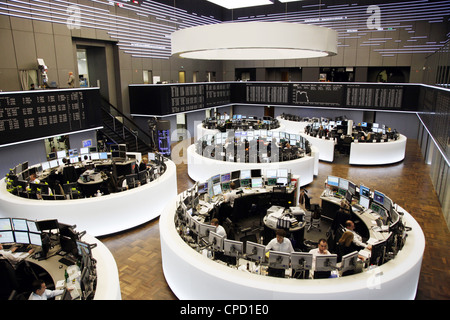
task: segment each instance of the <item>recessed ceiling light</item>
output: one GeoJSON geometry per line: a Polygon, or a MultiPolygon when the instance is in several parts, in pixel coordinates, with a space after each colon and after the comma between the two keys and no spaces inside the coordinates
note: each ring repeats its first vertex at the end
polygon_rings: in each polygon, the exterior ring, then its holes
{"type": "Polygon", "coordinates": [[[249,7],[273,4],[273,0],[206,0],[208,1],[228,9],[233,9],[249,7]]]}

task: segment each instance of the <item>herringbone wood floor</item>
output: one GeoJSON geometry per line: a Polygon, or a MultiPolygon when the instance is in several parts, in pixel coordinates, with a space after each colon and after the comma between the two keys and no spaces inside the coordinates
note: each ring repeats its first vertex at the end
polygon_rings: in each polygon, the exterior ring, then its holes
{"type": "MultiPolygon", "coordinates": [[[[450,239],[450,233],[443,217],[442,210],[429,176],[429,168],[423,161],[417,141],[409,138],[407,145],[405,160],[399,163],[385,166],[351,166],[345,163],[347,159],[337,158],[333,164],[320,162],[319,167],[319,174],[307,188],[313,200],[318,202],[319,196],[323,189],[325,179],[328,174],[346,178],[356,183],[362,183],[372,189],[380,190],[408,211],[416,219],[423,229],[426,240],[426,245],[416,299],[421,300],[445,300],[450,299],[450,251],[449,247],[450,239]]],[[[170,300],[177,299],[166,283],[162,269],[158,218],[143,225],[124,232],[100,238],[103,243],[109,248],[116,260],[119,272],[122,300],[170,300]]],[[[193,184],[187,173],[186,163],[177,165],[178,192],[183,191],[193,184]]]]}

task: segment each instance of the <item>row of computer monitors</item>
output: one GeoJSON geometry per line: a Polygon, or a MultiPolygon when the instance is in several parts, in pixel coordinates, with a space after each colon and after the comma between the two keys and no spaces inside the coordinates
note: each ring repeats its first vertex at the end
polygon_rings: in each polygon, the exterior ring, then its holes
{"type": "Polygon", "coordinates": [[[251,138],[256,139],[264,138],[270,141],[274,137],[278,142],[282,139],[290,142],[291,145],[303,144],[304,139],[301,135],[297,134],[293,134],[285,132],[266,130],[265,128],[260,130],[238,131],[231,130],[227,132],[220,132],[213,135],[206,135],[201,138],[202,141],[206,141],[207,145],[212,145],[212,140],[214,137],[214,144],[221,144],[225,143],[228,138],[235,138],[238,140],[242,138],[251,141],[251,138]]]}
{"type": "MultiPolygon", "coordinates": [[[[239,181],[239,187],[263,188],[265,186],[264,179],[262,175],[261,169],[249,169],[247,170],[239,170],[228,173],[220,174],[211,177],[207,182],[200,184],[198,189],[200,193],[210,192],[215,196],[227,191],[230,189],[230,184],[232,181],[237,182],[239,181]]],[[[290,173],[288,169],[284,168],[277,169],[265,169],[265,179],[268,186],[273,186],[278,185],[285,186],[289,184],[290,173]]]]}
{"type": "MultiPolygon", "coordinates": [[[[386,210],[388,214],[393,214],[393,203],[391,199],[381,192],[376,190],[373,191],[373,198],[371,189],[361,184],[359,187],[359,205],[367,209],[371,209],[375,211],[383,216],[386,210]],[[385,210],[384,212],[383,207],[385,210]]],[[[327,185],[333,188],[337,188],[337,193],[345,197],[351,204],[353,196],[357,196],[357,186],[349,180],[341,178],[334,176],[327,176],[327,185]]]]}
{"type": "MultiPolygon", "coordinates": [[[[65,155],[66,151],[60,151],[64,153],[64,156],[59,157],[56,159],[40,163],[39,165],[28,168],[28,161],[26,163],[27,165],[21,164],[16,166],[15,173],[18,174],[22,174],[22,179],[24,180],[28,179],[29,175],[32,173],[38,173],[64,165],[63,159],[66,158],[65,155]],[[20,170],[17,170],[18,166],[20,166],[20,170]]],[[[85,156],[87,157],[87,160],[95,161],[96,160],[105,160],[119,158],[124,158],[122,157],[116,157],[114,151],[111,153],[103,152],[99,152],[82,154],[79,156],[69,156],[69,163],[74,164],[83,161],[85,156]]],[[[149,161],[154,161],[158,160],[159,155],[153,152],[149,152],[148,157],[149,161]]],[[[132,157],[135,155],[128,155],[128,157],[132,157]]],[[[121,152],[120,150],[116,152],[121,152]]]]}

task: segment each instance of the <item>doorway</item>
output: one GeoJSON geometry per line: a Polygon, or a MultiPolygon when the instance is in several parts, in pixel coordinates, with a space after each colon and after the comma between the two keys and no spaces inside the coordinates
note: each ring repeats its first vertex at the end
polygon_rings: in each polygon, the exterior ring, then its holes
{"type": "Polygon", "coordinates": [[[186,72],[184,71],[179,71],[178,82],[181,83],[185,83],[186,81],[186,72]]]}
{"type": "Polygon", "coordinates": [[[105,47],[99,46],[77,45],[77,61],[80,86],[91,87],[99,87],[101,95],[109,101],[108,75],[106,62],[107,60],[105,47]]]}

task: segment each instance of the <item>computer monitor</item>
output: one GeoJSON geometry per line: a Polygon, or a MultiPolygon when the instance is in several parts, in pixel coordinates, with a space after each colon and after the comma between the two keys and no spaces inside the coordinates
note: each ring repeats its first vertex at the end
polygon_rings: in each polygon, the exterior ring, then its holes
{"type": "Polygon", "coordinates": [[[251,241],[247,241],[245,247],[245,252],[247,256],[247,258],[251,260],[262,261],[265,257],[265,247],[263,244],[259,244],[251,241]]]}
{"type": "Polygon", "coordinates": [[[12,218],[12,224],[15,231],[28,231],[28,227],[27,222],[25,219],[22,219],[12,218]]]}
{"type": "Polygon", "coordinates": [[[348,189],[347,190],[354,196],[356,193],[356,185],[353,183],[349,181],[348,185],[348,189]]]}
{"type": "Polygon", "coordinates": [[[277,176],[277,170],[275,169],[267,169],[266,172],[266,178],[268,179],[272,178],[276,178],[277,176]]]}
{"type": "Polygon", "coordinates": [[[231,174],[231,178],[232,180],[239,179],[240,177],[240,171],[233,171],[231,174]]]}
{"type": "Polygon", "coordinates": [[[41,164],[43,172],[44,171],[50,169],[50,164],[47,160],[46,162],[42,162],[41,164]]]}
{"type": "Polygon", "coordinates": [[[88,154],[89,152],[89,147],[83,147],[81,148],[80,149],[80,153],[81,155],[88,154]]]}
{"type": "Polygon", "coordinates": [[[254,178],[261,177],[261,169],[252,169],[251,172],[251,177],[254,178]]]}
{"type": "Polygon", "coordinates": [[[213,185],[213,195],[216,196],[222,194],[222,190],[220,182],[219,184],[217,184],[213,185]]]}
{"type": "Polygon", "coordinates": [[[60,150],[62,151],[57,151],[57,157],[58,159],[65,158],[66,156],[66,151],[64,150],[60,150]]]}
{"type": "Polygon", "coordinates": [[[221,177],[221,183],[223,183],[231,181],[231,173],[225,173],[227,174],[222,174],[221,177]]]}
{"type": "Polygon", "coordinates": [[[200,222],[198,220],[193,217],[189,220],[189,225],[190,229],[193,233],[198,235],[200,227],[200,222]]]}
{"type": "Polygon", "coordinates": [[[28,232],[22,231],[14,231],[14,234],[15,242],[21,244],[30,244],[30,240],[29,237],[28,232]]]}
{"type": "Polygon", "coordinates": [[[370,265],[375,265],[379,266],[383,264],[384,262],[386,250],[386,243],[387,245],[386,239],[372,245],[370,261],[370,265]]]}
{"type": "Polygon", "coordinates": [[[28,228],[29,232],[40,233],[40,230],[39,230],[36,222],[34,221],[28,220],[26,221],[28,228]]]}
{"type": "Polygon", "coordinates": [[[91,256],[91,249],[90,245],[84,242],[80,241],[77,240],[76,242],[77,252],[79,257],[87,256],[91,256]]]}
{"type": "Polygon", "coordinates": [[[7,231],[12,230],[12,224],[10,218],[0,218],[0,231],[7,231]]]}
{"type": "Polygon", "coordinates": [[[360,196],[359,203],[360,205],[366,209],[368,209],[370,206],[370,198],[364,196],[360,196]]]}
{"type": "Polygon", "coordinates": [[[277,172],[277,177],[280,178],[288,178],[288,169],[282,168],[284,169],[278,169],[277,172]]]}
{"type": "Polygon", "coordinates": [[[217,251],[221,251],[223,250],[223,246],[224,240],[225,237],[220,235],[216,233],[211,231],[209,234],[209,242],[211,245],[212,249],[217,251]]]}
{"type": "Polygon", "coordinates": [[[288,183],[288,179],[284,177],[278,177],[277,180],[277,185],[279,185],[286,186],[288,183]]]}
{"type": "Polygon", "coordinates": [[[339,178],[334,176],[328,176],[327,179],[327,185],[334,187],[339,187],[339,178]]]}
{"type": "Polygon", "coordinates": [[[388,197],[385,196],[384,199],[384,203],[383,205],[386,210],[387,210],[388,214],[391,212],[392,204],[392,200],[388,197]]]}
{"type": "Polygon", "coordinates": [[[211,177],[211,181],[213,185],[220,183],[220,174],[218,175],[214,175],[216,176],[211,177]]]}
{"type": "Polygon", "coordinates": [[[13,243],[15,242],[14,238],[13,231],[0,231],[0,243],[13,243]]]}
{"type": "Polygon", "coordinates": [[[281,269],[285,269],[289,268],[290,262],[290,253],[275,251],[270,251],[269,254],[269,266],[273,268],[281,269]]]}
{"type": "Polygon", "coordinates": [[[341,267],[341,272],[344,273],[346,272],[355,270],[356,268],[358,256],[358,252],[357,251],[353,251],[355,252],[352,252],[343,256],[342,258],[341,267]]]}
{"type": "Polygon", "coordinates": [[[241,180],[244,179],[250,179],[251,177],[251,170],[241,170],[240,174],[240,178],[241,180]]]}
{"type": "Polygon", "coordinates": [[[311,270],[312,268],[313,254],[309,253],[301,252],[295,252],[291,253],[291,265],[292,269],[297,270],[311,270]]]}
{"type": "Polygon", "coordinates": [[[29,235],[30,244],[38,246],[42,246],[42,240],[41,235],[40,233],[36,233],[30,232],[29,235]]]}
{"type": "Polygon", "coordinates": [[[316,258],[315,267],[315,271],[331,271],[335,269],[336,269],[337,258],[337,254],[332,254],[328,255],[317,255],[316,258]]]}
{"type": "Polygon", "coordinates": [[[373,201],[383,206],[384,206],[385,197],[384,194],[376,190],[374,190],[374,192],[373,201]]]}
{"type": "Polygon", "coordinates": [[[216,229],[216,227],[212,225],[209,224],[199,223],[199,227],[198,236],[202,238],[206,238],[209,239],[209,234],[210,232],[214,232],[216,229]]]}
{"type": "Polygon", "coordinates": [[[368,197],[369,199],[370,195],[370,190],[369,188],[364,186],[365,185],[360,185],[360,192],[359,190],[360,195],[365,196],[363,197],[368,197]]]}
{"type": "Polygon", "coordinates": [[[263,186],[263,181],[261,177],[257,178],[253,178],[251,179],[252,183],[252,188],[262,188],[263,186]]]}
{"type": "Polygon", "coordinates": [[[223,243],[223,247],[224,255],[235,257],[244,255],[243,254],[243,242],[228,239],[224,239],[223,243]]]}
{"type": "Polygon", "coordinates": [[[345,179],[341,178],[339,178],[339,189],[346,190],[348,190],[349,185],[349,181],[345,179]]]}

